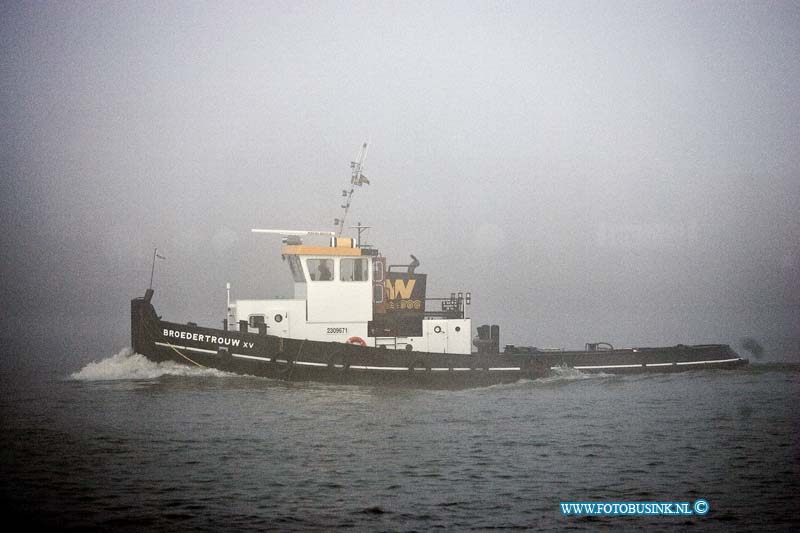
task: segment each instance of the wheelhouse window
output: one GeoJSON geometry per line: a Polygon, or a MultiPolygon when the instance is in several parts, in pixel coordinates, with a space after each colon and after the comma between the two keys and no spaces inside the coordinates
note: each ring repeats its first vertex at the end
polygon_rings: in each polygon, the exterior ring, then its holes
{"type": "Polygon", "coordinates": [[[288,260],[291,273],[295,282],[305,282],[305,277],[301,265],[300,260],[297,256],[289,255],[288,260]]]}
{"type": "Polygon", "coordinates": [[[368,260],[365,258],[342,258],[340,262],[340,277],[341,281],[368,281],[368,260]]]}
{"type": "Polygon", "coordinates": [[[383,266],[383,259],[373,259],[373,279],[377,282],[383,281],[383,273],[384,275],[383,266]]]}
{"type": "Polygon", "coordinates": [[[308,259],[307,262],[310,280],[315,281],[333,281],[333,271],[334,267],[332,259],[308,259]]]}

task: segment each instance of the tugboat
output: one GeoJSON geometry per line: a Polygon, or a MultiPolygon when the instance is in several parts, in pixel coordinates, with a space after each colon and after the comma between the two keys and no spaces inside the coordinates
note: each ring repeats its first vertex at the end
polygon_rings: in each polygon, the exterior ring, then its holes
{"type": "Polygon", "coordinates": [[[170,361],[236,373],[290,381],[309,381],[361,385],[392,385],[425,388],[457,389],[492,385],[544,377],[565,366],[585,372],[625,373],[670,372],[712,368],[734,368],[748,363],[726,345],[682,345],[658,348],[616,349],[608,343],[587,343],[584,351],[556,351],[507,345],[500,351],[499,325],[478,326],[476,339],[472,339],[472,323],[465,311],[472,301],[470,292],[454,292],[443,298],[426,297],[427,274],[417,272],[420,262],[412,255],[410,264],[390,264],[377,248],[361,243],[366,226],[356,225],[356,237],[342,237],[355,189],[370,183],[362,173],[368,145],[364,142],[357,160],[351,163],[352,173],[349,190],[345,190],[344,216],[334,222],[338,231],[313,231],[253,229],[253,233],[281,235],[281,254],[295,283],[292,299],[230,299],[230,283],[227,287],[227,314],[220,329],[161,320],[154,308],[152,283],[143,296],[131,300],[131,333],[133,350],[156,362],[170,361]]]}

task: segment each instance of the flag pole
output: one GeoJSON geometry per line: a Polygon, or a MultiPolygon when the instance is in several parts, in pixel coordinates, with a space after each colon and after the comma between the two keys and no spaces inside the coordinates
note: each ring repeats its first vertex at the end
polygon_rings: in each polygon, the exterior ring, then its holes
{"type": "Polygon", "coordinates": [[[154,248],[154,251],[152,260],[151,273],[149,289],[152,290],[153,279],[154,273],[154,269],[157,252],[157,248],[154,248]]]}

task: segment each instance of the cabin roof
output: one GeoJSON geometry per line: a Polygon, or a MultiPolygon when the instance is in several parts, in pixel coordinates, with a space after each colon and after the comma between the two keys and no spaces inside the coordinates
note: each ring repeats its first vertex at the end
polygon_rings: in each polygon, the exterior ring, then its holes
{"type": "Polygon", "coordinates": [[[340,246],[335,247],[325,246],[297,245],[284,245],[282,248],[282,254],[287,255],[303,255],[326,256],[361,256],[363,251],[359,248],[340,246]]]}

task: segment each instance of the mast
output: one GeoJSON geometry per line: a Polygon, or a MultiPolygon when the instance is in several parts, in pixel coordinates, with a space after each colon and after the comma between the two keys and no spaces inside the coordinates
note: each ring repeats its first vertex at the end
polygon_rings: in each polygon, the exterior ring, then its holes
{"type": "Polygon", "coordinates": [[[362,233],[368,229],[369,229],[373,226],[365,226],[358,222],[356,226],[349,226],[349,228],[358,230],[357,231],[357,246],[361,248],[361,237],[362,233]]]}
{"type": "Polygon", "coordinates": [[[350,165],[352,170],[350,189],[342,191],[342,196],[346,198],[346,202],[341,206],[344,211],[341,219],[336,218],[334,223],[338,228],[337,236],[341,236],[344,228],[346,218],[350,208],[355,187],[360,187],[371,182],[362,173],[364,163],[367,153],[368,143],[364,142],[356,161],[352,161],[350,165]]]}

